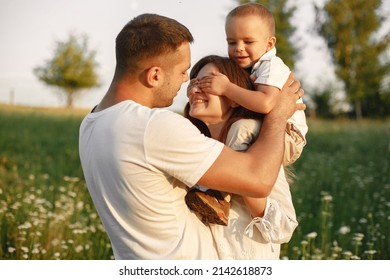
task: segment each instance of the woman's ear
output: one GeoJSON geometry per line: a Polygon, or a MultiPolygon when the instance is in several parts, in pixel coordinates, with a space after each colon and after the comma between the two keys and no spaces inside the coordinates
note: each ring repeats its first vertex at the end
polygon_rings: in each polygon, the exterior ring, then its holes
{"type": "Polygon", "coordinates": [[[159,85],[161,82],[163,77],[162,74],[162,70],[160,67],[154,66],[146,70],[146,77],[145,75],[147,85],[151,87],[155,87],[159,85]]]}
{"type": "Polygon", "coordinates": [[[272,36],[268,38],[267,49],[267,51],[269,51],[273,48],[275,47],[276,41],[276,37],[274,36],[272,36]]]}

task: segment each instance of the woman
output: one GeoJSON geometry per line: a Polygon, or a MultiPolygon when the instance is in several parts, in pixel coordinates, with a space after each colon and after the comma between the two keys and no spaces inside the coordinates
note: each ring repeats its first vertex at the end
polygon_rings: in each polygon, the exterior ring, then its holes
{"type": "MultiPolygon", "coordinates": [[[[280,244],[289,241],[297,225],[296,217],[288,182],[284,172],[283,166],[281,166],[278,178],[272,192],[268,198],[259,198],[243,197],[232,193],[230,201],[230,211],[227,226],[212,224],[210,225],[220,259],[278,259],[280,254],[280,244]]],[[[223,96],[210,95],[202,92],[196,84],[197,80],[217,72],[226,75],[230,81],[242,87],[253,89],[253,86],[247,73],[236,64],[228,58],[213,55],[204,57],[193,66],[190,75],[192,81],[187,92],[189,102],[186,106],[184,114],[206,135],[225,143],[236,150],[246,150],[256,138],[260,129],[262,115],[248,110],[235,103],[223,96]]],[[[194,195],[191,191],[187,195],[194,195]]]]}

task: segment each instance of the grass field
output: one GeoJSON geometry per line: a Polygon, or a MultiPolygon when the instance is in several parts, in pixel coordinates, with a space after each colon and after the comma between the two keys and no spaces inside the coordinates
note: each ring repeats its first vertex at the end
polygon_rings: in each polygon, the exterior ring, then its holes
{"type": "MultiPolygon", "coordinates": [[[[78,129],[85,111],[69,111],[58,109],[39,109],[15,107],[0,105],[0,259],[113,259],[109,242],[86,189],[78,156],[78,129]]],[[[302,156],[294,166],[297,177],[291,187],[297,214],[300,224],[290,242],[282,246],[282,257],[290,259],[390,259],[390,160],[388,122],[380,121],[329,121],[309,120],[308,143],[302,156]]]]}

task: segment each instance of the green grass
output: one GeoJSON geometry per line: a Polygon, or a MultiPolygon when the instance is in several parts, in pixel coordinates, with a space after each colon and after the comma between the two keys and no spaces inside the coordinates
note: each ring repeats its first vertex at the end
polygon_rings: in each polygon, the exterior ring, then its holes
{"type": "Polygon", "coordinates": [[[0,259],[110,259],[112,255],[109,241],[97,215],[85,186],[78,155],[78,130],[82,116],[87,112],[81,111],[51,110],[0,106],[0,212],[0,259]]]}
{"type": "MultiPolygon", "coordinates": [[[[0,259],[113,259],[108,239],[97,215],[86,188],[78,156],[78,130],[82,117],[88,112],[76,110],[20,108],[0,105],[0,259]]],[[[353,122],[349,121],[317,121],[309,120],[308,143],[301,158],[293,165],[298,178],[291,187],[297,214],[300,224],[289,244],[283,245],[282,257],[290,259],[390,259],[390,240],[387,236],[390,231],[390,162],[388,123],[378,121],[353,122]]]]}
{"type": "Polygon", "coordinates": [[[350,259],[390,259],[390,180],[389,122],[380,121],[364,121],[360,122],[344,121],[309,121],[309,133],[307,137],[308,143],[301,157],[295,164],[295,172],[298,178],[292,186],[293,199],[300,224],[289,244],[284,246],[283,254],[293,259],[350,259]]]}

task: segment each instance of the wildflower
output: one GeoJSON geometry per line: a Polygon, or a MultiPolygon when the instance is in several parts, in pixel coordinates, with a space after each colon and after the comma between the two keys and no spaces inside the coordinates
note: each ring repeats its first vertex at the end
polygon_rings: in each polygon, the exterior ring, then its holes
{"type": "Polygon", "coordinates": [[[30,178],[28,179],[32,181],[35,180],[35,175],[34,174],[30,174],[28,178],[30,178]]]}
{"type": "Polygon", "coordinates": [[[64,181],[69,182],[76,182],[80,181],[80,178],[76,177],[65,176],[63,179],[64,181]]]}
{"type": "Polygon", "coordinates": [[[352,252],[348,251],[345,251],[342,253],[344,257],[344,259],[351,259],[352,255],[353,255],[352,252]]]}
{"type": "Polygon", "coordinates": [[[71,231],[75,234],[81,234],[85,233],[85,230],[79,229],[74,229],[71,231]]]}
{"type": "Polygon", "coordinates": [[[350,233],[351,230],[350,227],[346,226],[342,226],[338,231],[340,234],[345,235],[349,233],[350,233]]]}
{"type": "Polygon", "coordinates": [[[22,245],[21,249],[23,252],[28,253],[29,251],[29,249],[27,247],[23,246],[22,245]]]}
{"type": "Polygon", "coordinates": [[[56,238],[51,241],[52,245],[52,246],[56,246],[61,242],[56,238]]]}
{"type": "Polygon", "coordinates": [[[321,254],[313,254],[311,257],[312,260],[322,260],[323,259],[323,255],[321,254]]]}
{"type": "Polygon", "coordinates": [[[84,249],[82,245],[78,245],[75,249],[76,252],[79,253],[84,249]]]}
{"type": "Polygon", "coordinates": [[[84,202],[82,201],[78,201],[76,205],[76,208],[79,210],[83,209],[84,205],[84,202]]]}
{"type": "Polygon", "coordinates": [[[15,202],[15,203],[11,205],[11,208],[14,210],[18,210],[21,205],[21,203],[19,202],[15,202]]]}
{"type": "Polygon", "coordinates": [[[359,223],[364,224],[368,223],[367,222],[367,219],[365,218],[361,218],[360,220],[359,218],[359,223]]]}
{"type": "Polygon", "coordinates": [[[312,232],[308,234],[307,235],[306,237],[310,239],[315,239],[317,237],[317,233],[316,232],[312,232]]]}
{"type": "MultiPolygon", "coordinates": [[[[96,219],[97,218],[97,214],[96,213],[92,213],[89,215],[92,220],[96,219]]],[[[390,215],[388,218],[390,219],[390,215]]]]}
{"type": "Polygon", "coordinates": [[[92,226],[88,226],[90,227],[88,228],[90,232],[95,233],[96,231],[96,227],[94,225],[90,225],[92,226]]]}
{"type": "Polygon", "coordinates": [[[364,236],[364,234],[360,233],[355,233],[354,238],[353,236],[353,240],[359,242],[363,240],[364,236]]]}
{"type": "Polygon", "coordinates": [[[28,229],[32,227],[32,224],[31,223],[27,221],[28,222],[26,222],[23,224],[18,226],[19,231],[20,230],[24,229],[28,229]]]}
{"type": "Polygon", "coordinates": [[[39,252],[40,252],[38,248],[34,248],[32,251],[32,254],[39,254],[39,252]]]}
{"type": "Polygon", "coordinates": [[[333,197],[330,195],[325,195],[322,197],[322,201],[324,201],[328,202],[333,200],[333,197]]]}
{"type": "Polygon", "coordinates": [[[16,249],[13,247],[8,247],[8,252],[11,253],[15,252],[16,249]]]}
{"type": "Polygon", "coordinates": [[[377,251],[375,250],[367,250],[366,249],[365,254],[369,255],[373,255],[377,253],[377,251]]]}
{"type": "Polygon", "coordinates": [[[68,194],[70,197],[75,198],[77,195],[75,192],[69,191],[68,194]]]}
{"type": "Polygon", "coordinates": [[[338,242],[335,242],[332,247],[333,248],[331,248],[333,252],[338,254],[338,253],[342,252],[342,248],[336,243],[338,242]]]}

